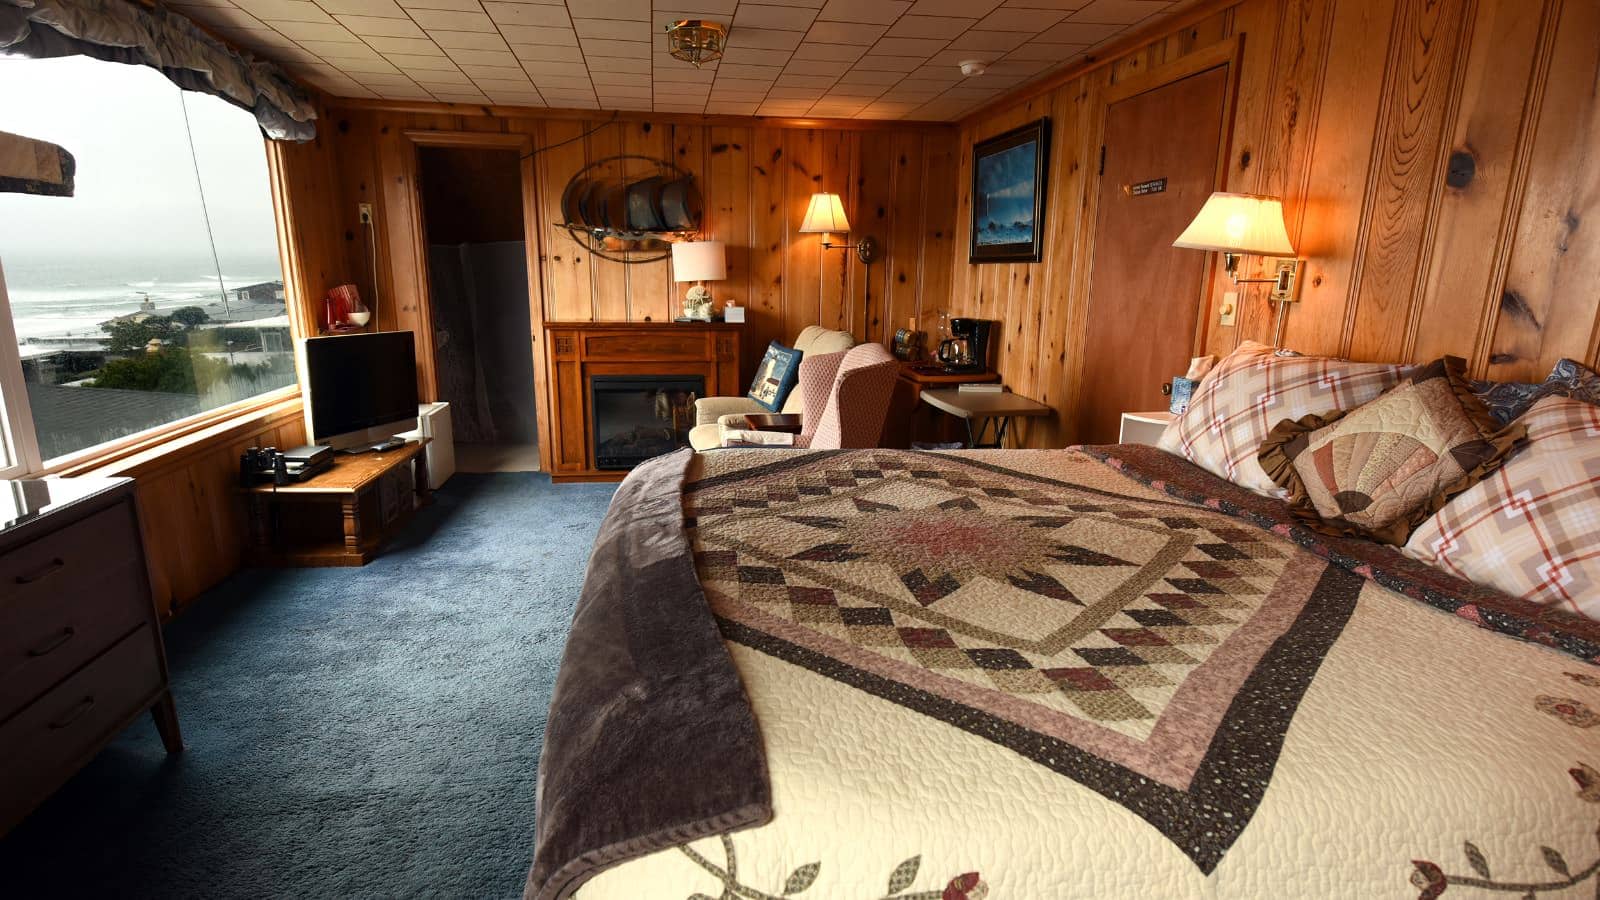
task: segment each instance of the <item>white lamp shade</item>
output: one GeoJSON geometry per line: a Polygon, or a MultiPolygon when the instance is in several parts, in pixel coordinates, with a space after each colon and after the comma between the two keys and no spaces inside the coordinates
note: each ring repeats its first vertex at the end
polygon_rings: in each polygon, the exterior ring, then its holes
{"type": "Polygon", "coordinates": [[[1236,193],[1214,192],[1208,199],[1194,220],[1173,243],[1174,247],[1278,257],[1290,257],[1296,255],[1287,234],[1281,201],[1273,197],[1236,193]]]}
{"type": "Polygon", "coordinates": [[[803,233],[847,233],[850,229],[840,197],[832,193],[816,193],[811,196],[807,211],[799,231],[803,233]]]}
{"type": "Polygon", "coordinates": [[[678,282],[713,281],[726,279],[725,243],[721,241],[674,242],[671,246],[674,279],[678,282]]]}

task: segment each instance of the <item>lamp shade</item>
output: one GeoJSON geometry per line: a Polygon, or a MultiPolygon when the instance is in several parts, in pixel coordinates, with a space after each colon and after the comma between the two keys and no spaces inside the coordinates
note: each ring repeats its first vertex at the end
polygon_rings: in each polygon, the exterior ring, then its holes
{"type": "Polygon", "coordinates": [[[840,197],[832,193],[816,193],[811,196],[807,211],[799,231],[803,233],[847,233],[850,229],[840,197]]]}
{"type": "Polygon", "coordinates": [[[707,281],[726,279],[725,244],[721,241],[674,242],[671,246],[674,280],[678,282],[707,281]]]}
{"type": "Polygon", "coordinates": [[[1216,192],[1211,194],[1194,220],[1173,243],[1174,247],[1281,257],[1294,256],[1294,251],[1287,234],[1281,200],[1273,197],[1235,193],[1216,192]]]}

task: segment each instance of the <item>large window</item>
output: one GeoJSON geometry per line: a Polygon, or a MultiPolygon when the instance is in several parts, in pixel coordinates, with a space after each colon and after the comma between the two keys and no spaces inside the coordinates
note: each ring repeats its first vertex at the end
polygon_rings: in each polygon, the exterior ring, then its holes
{"type": "MultiPolygon", "coordinates": [[[[7,296],[23,385],[6,384],[8,409],[21,410],[19,391],[32,415],[10,417],[12,464],[29,455],[37,465],[290,385],[295,375],[262,136],[251,114],[210,95],[183,92],[155,70],[82,58],[30,60],[0,57],[0,130],[59,144],[73,154],[77,164],[75,196],[51,197],[0,193],[0,300],[7,296]]],[[[13,381],[18,360],[3,360],[13,381]]]]}

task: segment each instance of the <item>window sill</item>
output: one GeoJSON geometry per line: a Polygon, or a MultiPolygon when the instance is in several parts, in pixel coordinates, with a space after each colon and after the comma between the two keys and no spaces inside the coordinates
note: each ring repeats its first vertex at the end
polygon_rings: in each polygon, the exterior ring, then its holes
{"type": "Polygon", "coordinates": [[[257,428],[269,420],[302,415],[301,389],[294,385],[236,404],[183,420],[115,442],[88,449],[72,456],[52,461],[35,477],[112,476],[118,475],[135,476],[158,468],[165,462],[211,444],[233,440],[239,433],[257,428]]]}

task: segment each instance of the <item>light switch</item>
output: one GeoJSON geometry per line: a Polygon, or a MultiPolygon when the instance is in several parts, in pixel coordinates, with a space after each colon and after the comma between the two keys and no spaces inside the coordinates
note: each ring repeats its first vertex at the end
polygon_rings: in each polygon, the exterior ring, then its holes
{"type": "Polygon", "coordinates": [[[1238,297],[1238,292],[1226,292],[1219,310],[1219,326],[1234,326],[1237,309],[1238,297]]]}

